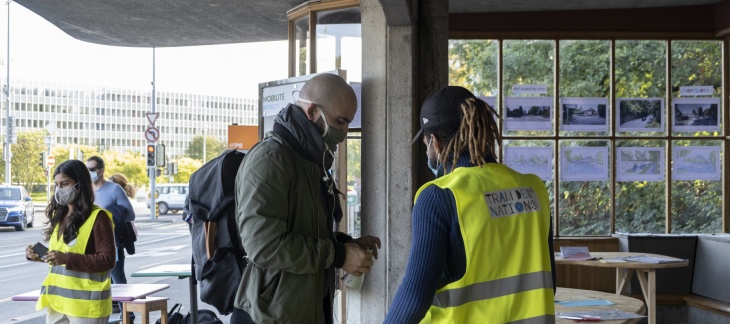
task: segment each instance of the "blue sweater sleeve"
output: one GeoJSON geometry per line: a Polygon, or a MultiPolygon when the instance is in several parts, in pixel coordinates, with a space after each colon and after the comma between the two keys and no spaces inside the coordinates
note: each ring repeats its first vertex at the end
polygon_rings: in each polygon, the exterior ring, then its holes
{"type": "Polygon", "coordinates": [[[450,191],[441,189],[433,185],[424,189],[420,194],[413,209],[412,218],[412,247],[409,257],[405,275],[401,284],[390,307],[384,323],[395,323],[399,324],[418,323],[425,315],[432,303],[439,281],[444,270],[451,225],[448,198],[450,191]]]}
{"type": "Polygon", "coordinates": [[[114,188],[113,196],[114,194],[114,199],[118,205],[122,206],[126,210],[124,218],[124,222],[134,221],[136,217],[134,210],[129,199],[126,195],[124,190],[121,186],[117,185],[114,188]]]}

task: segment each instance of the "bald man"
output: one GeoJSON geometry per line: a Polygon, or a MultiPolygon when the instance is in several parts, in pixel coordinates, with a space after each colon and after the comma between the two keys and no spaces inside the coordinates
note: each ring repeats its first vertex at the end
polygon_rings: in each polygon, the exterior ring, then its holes
{"type": "Polygon", "coordinates": [[[236,179],[236,217],[242,245],[247,253],[248,262],[237,292],[231,323],[333,323],[332,314],[336,268],[341,268],[352,275],[361,276],[369,272],[381,243],[377,237],[365,236],[356,239],[333,230],[342,217],[338,191],[331,176],[331,169],[338,143],[344,141],[357,109],[356,97],[352,88],[339,76],[332,74],[322,74],[312,78],[303,86],[296,104],[290,104],[277,115],[272,131],[266,134],[264,141],[252,148],[241,164],[236,179]]]}

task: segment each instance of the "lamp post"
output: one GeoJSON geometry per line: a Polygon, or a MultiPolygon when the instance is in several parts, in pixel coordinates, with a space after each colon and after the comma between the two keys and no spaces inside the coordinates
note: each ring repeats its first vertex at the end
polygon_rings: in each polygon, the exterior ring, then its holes
{"type": "Polygon", "coordinates": [[[7,21],[8,25],[7,36],[7,43],[6,72],[7,70],[6,85],[4,91],[6,99],[6,130],[4,148],[3,152],[5,160],[5,185],[11,185],[11,160],[12,156],[11,149],[11,140],[10,111],[10,36],[10,0],[6,1],[8,14],[7,21]]]}
{"type": "Polygon", "coordinates": [[[203,139],[203,154],[202,152],[203,158],[203,163],[204,165],[207,161],[207,125],[204,124],[203,127],[202,131],[203,139]]]}

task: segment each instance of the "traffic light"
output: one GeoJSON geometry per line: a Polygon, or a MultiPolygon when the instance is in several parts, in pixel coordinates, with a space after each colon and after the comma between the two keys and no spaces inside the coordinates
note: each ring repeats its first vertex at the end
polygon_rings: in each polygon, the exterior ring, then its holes
{"type": "Polygon", "coordinates": [[[155,167],[156,163],[156,159],[155,154],[156,148],[154,144],[150,144],[152,145],[147,145],[147,166],[150,167],[155,167]]]}
{"type": "Polygon", "coordinates": [[[39,160],[39,164],[40,166],[45,168],[47,164],[47,152],[43,152],[39,154],[40,159],[39,160]]]}
{"type": "Polygon", "coordinates": [[[163,144],[158,144],[157,147],[158,151],[156,154],[156,166],[160,167],[164,167],[166,162],[165,145],[163,144]]]}

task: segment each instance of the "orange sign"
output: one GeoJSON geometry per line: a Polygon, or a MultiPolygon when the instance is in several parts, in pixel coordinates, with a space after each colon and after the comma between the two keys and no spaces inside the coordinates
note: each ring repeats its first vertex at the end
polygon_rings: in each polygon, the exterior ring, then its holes
{"type": "Polygon", "coordinates": [[[238,150],[248,150],[259,141],[258,136],[258,126],[230,125],[228,127],[228,148],[235,148],[238,150]]]}
{"type": "Polygon", "coordinates": [[[55,164],[55,157],[52,155],[48,155],[47,158],[46,162],[49,167],[53,167],[55,164]]]}

